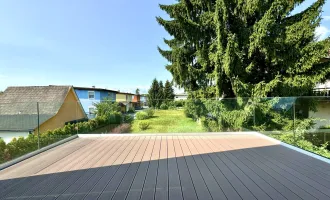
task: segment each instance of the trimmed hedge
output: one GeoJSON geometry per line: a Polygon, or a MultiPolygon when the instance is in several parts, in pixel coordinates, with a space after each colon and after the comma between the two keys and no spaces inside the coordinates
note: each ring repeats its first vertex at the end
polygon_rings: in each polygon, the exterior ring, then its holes
{"type": "MultiPolygon", "coordinates": [[[[88,133],[93,131],[101,127],[111,124],[122,124],[122,116],[120,112],[113,112],[104,116],[99,116],[94,119],[84,122],[73,124],[68,124],[63,127],[52,130],[47,131],[44,133],[40,134],[40,147],[43,147],[49,145],[66,138],[71,136],[75,134],[88,133]]],[[[21,137],[15,138],[7,144],[0,138],[0,163],[3,163],[38,149],[38,138],[36,134],[30,134],[27,138],[21,137]]]]}

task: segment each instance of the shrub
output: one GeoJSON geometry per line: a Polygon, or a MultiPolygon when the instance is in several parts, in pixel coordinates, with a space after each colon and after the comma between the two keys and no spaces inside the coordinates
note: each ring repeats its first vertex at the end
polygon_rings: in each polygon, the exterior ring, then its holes
{"type": "Polygon", "coordinates": [[[127,112],[128,113],[135,113],[135,109],[132,107],[131,106],[127,112]]]}
{"type": "Polygon", "coordinates": [[[148,114],[145,112],[140,112],[136,113],[136,119],[140,120],[144,120],[149,118],[148,114]]]}
{"type": "Polygon", "coordinates": [[[146,121],[142,121],[140,122],[139,123],[139,129],[142,130],[147,130],[149,128],[150,124],[150,123],[146,121]]]}
{"type": "Polygon", "coordinates": [[[134,119],[131,115],[124,115],[123,120],[124,123],[132,123],[134,119]]]}
{"type": "Polygon", "coordinates": [[[206,131],[213,132],[217,132],[221,131],[221,129],[217,121],[216,120],[203,117],[201,119],[202,125],[208,130],[206,131]]]}
{"type": "Polygon", "coordinates": [[[118,126],[112,130],[112,133],[129,133],[131,129],[131,125],[127,123],[123,123],[125,124],[122,124],[118,126]]]}
{"type": "Polygon", "coordinates": [[[160,109],[165,110],[169,109],[168,108],[168,105],[166,103],[162,103],[160,107],[160,109]]]}
{"type": "Polygon", "coordinates": [[[152,109],[148,109],[144,110],[145,114],[146,112],[149,118],[152,117],[153,117],[154,113],[154,110],[152,109]]]}

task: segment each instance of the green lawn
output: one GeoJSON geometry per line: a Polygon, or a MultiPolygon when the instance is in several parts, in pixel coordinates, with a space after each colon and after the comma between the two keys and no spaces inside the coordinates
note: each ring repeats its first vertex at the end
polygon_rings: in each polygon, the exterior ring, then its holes
{"type": "Polygon", "coordinates": [[[205,132],[202,126],[197,123],[191,119],[186,117],[183,110],[156,110],[154,115],[152,118],[142,121],[147,121],[151,124],[147,130],[141,131],[138,126],[139,122],[143,120],[134,120],[132,127],[132,133],[188,133],[201,132],[205,132]]]}

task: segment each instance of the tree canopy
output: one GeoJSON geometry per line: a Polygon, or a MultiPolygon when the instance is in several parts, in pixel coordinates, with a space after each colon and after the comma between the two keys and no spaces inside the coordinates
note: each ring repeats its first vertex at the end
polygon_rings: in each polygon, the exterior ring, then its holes
{"type": "Polygon", "coordinates": [[[163,40],[169,46],[169,50],[158,48],[160,52],[170,63],[165,67],[172,75],[175,83],[189,92],[191,96],[214,97],[237,97],[250,96],[255,97],[278,96],[291,96],[308,94],[317,83],[325,81],[328,77],[330,72],[330,62],[320,62],[327,54],[330,47],[330,38],[320,41],[315,38],[315,30],[320,24],[322,8],[326,0],[318,0],[309,7],[298,14],[292,14],[293,9],[305,0],[211,0],[207,1],[201,0],[178,0],[176,4],[159,6],[171,17],[170,21],[157,16],[157,21],[173,38],[163,40]]]}

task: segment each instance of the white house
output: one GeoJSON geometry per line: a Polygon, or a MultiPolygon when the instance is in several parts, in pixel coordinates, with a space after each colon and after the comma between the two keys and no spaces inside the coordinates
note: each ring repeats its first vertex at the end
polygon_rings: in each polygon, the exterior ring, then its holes
{"type": "Polygon", "coordinates": [[[175,96],[174,100],[177,101],[182,100],[186,100],[188,98],[188,94],[186,93],[178,93],[180,94],[175,94],[175,96]]]}

